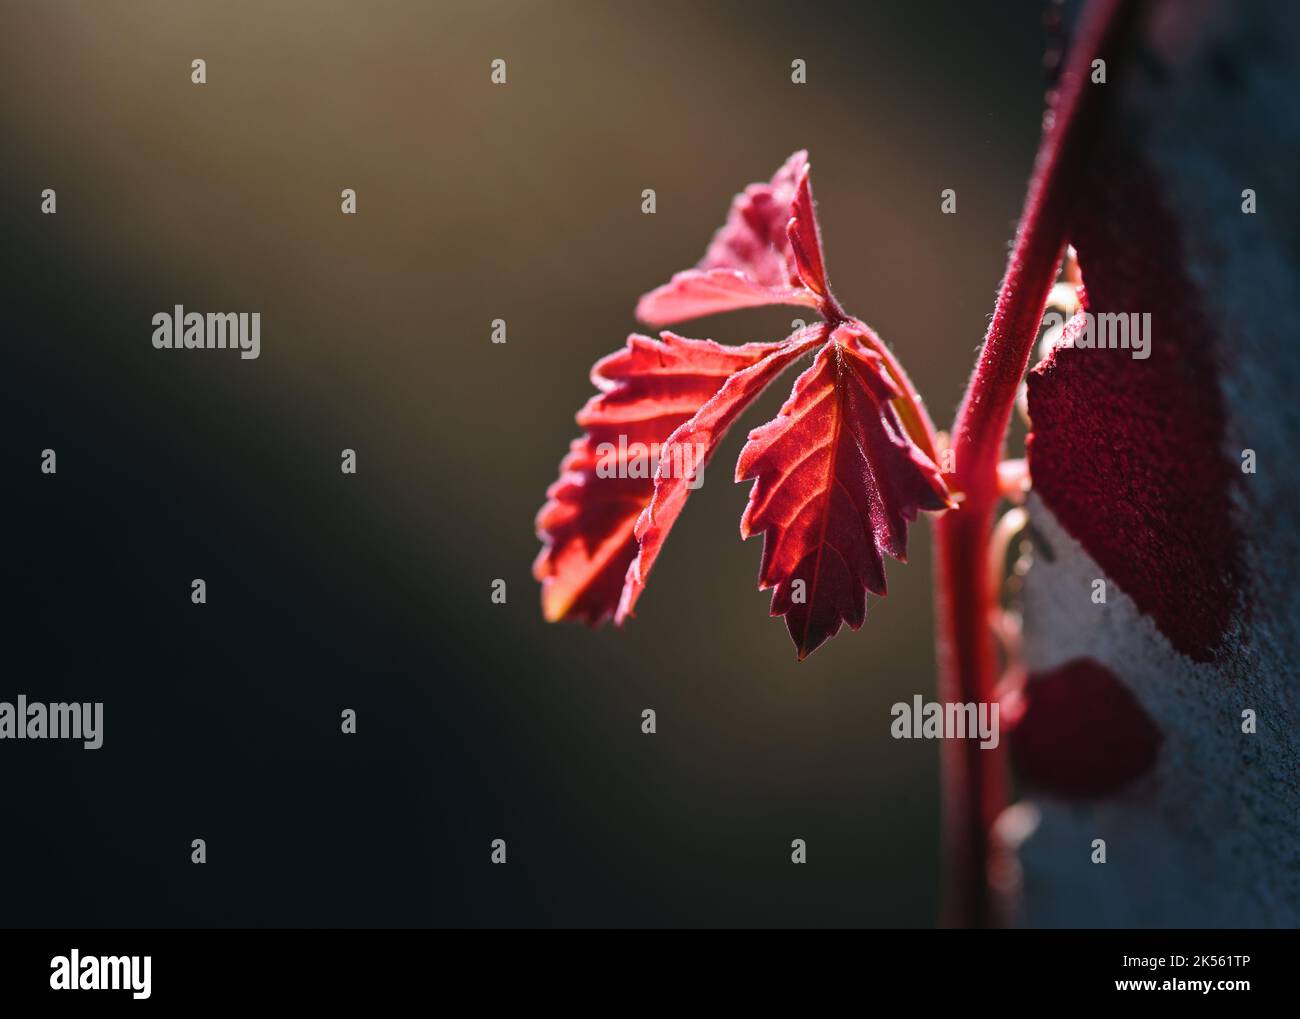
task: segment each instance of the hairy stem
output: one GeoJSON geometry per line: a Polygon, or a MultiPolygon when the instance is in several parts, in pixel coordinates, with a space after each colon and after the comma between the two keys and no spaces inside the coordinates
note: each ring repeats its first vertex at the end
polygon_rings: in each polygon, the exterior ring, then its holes
{"type": "MultiPolygon", "coordinates": [[[[1137,5],[1136,0],[1094,0],[1083,15],[1051,108],[1013,248],[982,349],[952,429],[953,489],[962,494],[962,505],[936,521],[936,603],[940,701],[985,703],[994,699],[998,670],[997,652],[989,621],[992,604],[987,575],[987,549],[999,494],[997,467],[1013,405],[1068,238],[1071,191],[1095,130],[1106,87],[1089,81],[1093,59],[1107,59],[1107,79],[1116,77],[1110,53],[1137,5]]],[[[945,871],[944,924],[951,926],[987,926],[992,922],[987,877],[990,827],[1006,802],[1006,779],[1001,750],[981,750],[977,740],[944,741],[941,765],[944,790],[945,871]]]]}

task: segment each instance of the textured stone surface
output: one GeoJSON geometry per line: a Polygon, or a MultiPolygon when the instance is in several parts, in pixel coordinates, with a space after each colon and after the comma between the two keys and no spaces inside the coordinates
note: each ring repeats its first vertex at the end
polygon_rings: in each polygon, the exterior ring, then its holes
{"type": "MultiPolygon", "coordinates": [[[[1077,803],[1036,793],[1020,804],[1017,836],[1023,888],[1018,920],[1029,925],[1282,926],[1300,925],[1300,557],[1300,474],[1294,453],[1300,368],[1300,206],[1293,175],[1300,162],[1300,32],[1292,5],[1278,0],[1248,6],[1225,3],[1157,4],[1141,29],[1143,54],[1105,86],[1121,90],[1122,103],[1096,159],[1123,173],[1115,154],[1132,152],[1174,230],[1174,242],[1151,231],[1142,216],[1111,217],[1106,240],[1129,274],[1174,275],[1188,282],[1187,303],[1172,320],[1201,322],[1204,336],[1160,336],[1160,307],[1134,309],[1154,313],[1151,362],[1171,376],[1187,368],[1187,358],[1161,366],[1162,355],[1194,341],[1218,392],[1208,397],[1193,383],[1181,388],[1186,405],[1167,415],[1172,430],[1180,418],[1221,414],[1216,449],[1206,449],[1204,428],[1196,428],[1181,448],[1179,434],[1159,433],[1164,474],[1094,489],[1091,525],[1080,527],[1080,506],[1067,498],[1055,507],[1050,483],[1030,498],[1031,521],[1042,548],[1024,581],[1025,653],[1030,670],[1049,670],[1081,655],[1093,658],[1119,676],[1164,735],[1155,765],[1147,775],[1111,797],[1077,803]],[[1134,560],[1158,572],[1164,608],[1153,608],[1151,576],[1118,564],[1108,521],[1158,525],[1134,505],[1152,501],[1140,486],[1164,483],[1171,488],[1154,501],[1195,524],[1180,541],[1133,548],[1134,560]],[[1220,507],[1189,514],[1207,470],[1220,478],[1229,466],[1227,524],[1215,523],[1220,507]],[[1220,588],[1229,543],[1234,563],[1226,605],[1206,602],[1207,589],[1220,588]],[[1095,606],[1089,595],[1095,578],[1108,579],[1108,603],[1095,606]],[[1257,191],[1258,214],[1241,213],[1243,187],[1257,191]],[[1257,474],[1239,472],[1244,448],[1256,451],[1257,474]],[[1092,841],[1106,839],[1107,863],[1091,863],[1092,841]],[[1244,709],[1256,711],[1258,733],[1242,733],[1244,709]],[[1195,620],[1179,617],[1180,584],[1195,620]]],[[[1098,388],[1079,432],[1096,436],[1098,421],[1120,430],[1153,426],[1135,406],[1131,376],[1120,376],[1112,399],[1098,388]]],[[[1053,474],[1098,463],[1095,448],[1053,441],[1053,474]]],[[[1040,403],[1038,415],[1059,433],[1070,421],[1040,403]]],[[[1131,372],[1135,362],[1114,356],[1108,371],[1131,372]]],[[[1141,528],[1128,528],[1129,540],[1141,542],[1141,528]]]]}

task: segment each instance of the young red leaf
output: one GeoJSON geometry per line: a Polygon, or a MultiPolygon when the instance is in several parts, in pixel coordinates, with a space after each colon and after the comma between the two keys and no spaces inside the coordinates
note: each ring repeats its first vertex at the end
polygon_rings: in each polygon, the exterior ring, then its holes
{"type": "Polygon", "coordinates": [[[779,304],[817,307],[817,295],[802,287],[771,287],[756,283],[743,273],[728,269],[699,270],[693,269],[675,274],[668,283],[643,296],[637,306],[636,317],[651,325],[658,326],[678,323],[688,319],[745,308],[779,304]]]}
{"type": "Polygon", "coordinates": [[[799,379],[777,418],[752,432],[737,464],[736,481],[755,480],[741,526],[742,537],[766,532],[759,589],[774,588],[771,613],[784,616],[801,660],[837,632],[844,621],[857,630],[865,619],[865,590],[884,595],[886,588],[882,552],[905,561],[907,525],[922,510],[941,510],[948,505],[947,489],[935,464],[911,440],[891,404],[904,396],[881,357],[873,348],[879,341],[858,321],[838,326],[811,366],[799,379]]]}
{"type": "Polygon", "coordinates": [[[737,468],[737,480],[755,479],[741,535],[767,531],[759,588],[775,587],[771,612],[784,615],[802,659],[848,621],[855,630],[865,619],[865,589],[885,593],[882,553],[904,558],[907,522],[921,509],[938,510],[953,505],[936,467],[933,428],[902,367],[864,324],[847,316],[829,291],[805,152],[796,152],[767,184],[753,184],[737,197],[699,265],[642,297],[637,315],[657,325],[743,307],[779,303],[813,306],[826,321],[798,331],[781,344],[750,344],[735,349],[663,334],[663,343],[634,335],[627,351],[598,363],[592,379],[602,391],[578,417],[589,433],[575,442],[537,522],[544,547],[535,564],[547,619],[582,618],[596,624],[614,612],[619,623],[630,616],[665,540],[702,468],[735,418],[780,372],[820,343],[824,346],[776,420],[752,433],[737,468]],[[652,449],[659,462],[652,478],[631,469],[636,441],[652,449]],[[600,452],[618,449],[610,471],[600,452]]]}
{"type": "Polygon", "coordinates": [[[787,232],[788,242],[797,276],[804,286],[822,298],[829,298],[829,288],[826,280],[819,228],[814,211],[808,167],[804,166],[799,176],[787,232]]]}
{"type": "Polygon", "coordinates": [[[636,522],[654,495],[656,466],[666,440],[716,394],[732,376],[789,347],[788,343],[755,343],[732,347],[664,332],[659,340],[633,333],[625,348],[595,363],[591,379],[600,392],[591,398],[576,418],[587,434],[573,442],[535,522],[543,547],[534,564],[534,575],[542,584],[543,613],[550,622],[573,617],[596,625],[615,613],[628,569],[637,552],[636,522]]]}
{"type": "Polygon", "coordinates": [[[783,304],[818,306],[827,293],[817,228],[808,179],[809,168],[805,151],[793,154],[768,184],[752,184],[734,199],[727,221],[715,235],[697,268],[676,274],[669,283],[641,297],[636,316],[651,324],[664,325],[703,315],[760,305],[783,304]],[[792,234],[792,219],[798,217],[798,230],[792,234]]]}
{"type": "Polygon", "coordinates": [[[791,364],[824,340],[829,327],[818,325],[797,331],[782,344],[775,345],[763,359],[731,376],[717,393],[704,404],[695,415],[676,429],[662,447],[650,502],[640,516],[635,531],[640,550],[628,569],[616,619],[620,623],[630,616],[666,537],[683,508],[694,478],[711,457],[729,427],[749,403],[791,364]],[[696,464],[696,472],[693,476],[679,469],[681,464],[696,464]]]}

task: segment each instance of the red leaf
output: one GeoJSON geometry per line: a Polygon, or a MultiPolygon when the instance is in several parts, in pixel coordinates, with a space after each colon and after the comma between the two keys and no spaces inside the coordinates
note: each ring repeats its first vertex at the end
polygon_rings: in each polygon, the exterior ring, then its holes
{"type": "Polygon", "coordinates": [[[752,184],[734,198],[725,225],[715,233],[699,269],[725,268],[740,271],[761,285],[774,287],[801,284],[790,270],[788,228],[801,179],[806,179],[809,167],[805,150],[794,152],[769,182],[752,184]]]}
{"type": "Polygon", "coordinates": [[[1018,777],[1032,787],[1068,799],[1106,797],[1114,794],[1152,769],[1164,739],[1161,730],[1125,684],[1105,666],[1090,658],[1075,658],[1054,669],[1031,675],[1023,689],[1002,697],[1004,726],[1009,732],[1011,758],[1018,777]]]}
{"type": "Polygon", "coordinates": [[[766,306],[776,304],[817,306],[817,295],[802,287],[770,287],[757,284],[739,271],[724,269],[706,270],[693,269],[675,274],[669,282],[641,298],[637,307],[637,318],[652,325],[666,325],[697,317],[749,307],[766,306]]]}
{"type": "Polygon", "coordinates": [[[912,442],[890,403],[904,398],[880,355],[871,349],[880,342],[857,321],[838,326],[809,369],[802,374],[777,418],[752,432],[737,464],[736,481],[755,479],[740,529],[743,537],[766,532],[759,589],[774,588],[771,614],[784,615],[801,660],[847,623],[856,630],[865,619],[865,590],[884,595],[886,588],[882,552],[905,561],[907,524],[921,510],[940,510],[948,505],[947,490],[935,464],[912,442]]]}
{"type": "Polygon", "coordinates": [[[717,393],[692,417],[673,432],[662,448],[651,501],[640,515],[635,532],[640,544],[639,551],[628,570],[616,619],[619,623],[630,616],[666,537],[683,508],[697,473],[711,458],[718,444],[736,418],[769,384],[797,359],[822,342],[828,327],[820,324],[797,331],[782,344],[769,346],[771,351],[761,360],[731,376],[717,393]],[[680,464],[694,464],[698,470],[695,474],[679,469],[680,464]]]}
{"type": "Polygon", "coordinates": [[[823,298],[829,297],[829,290],[826,279],[819,230],[812,199],[808,168],[806,165],[800,174],[787,232],[789,246],[798,275],[804,286],[823,298]]]}
{"type": "Polygon", "coordinates": [[[624,349],[602,359],[592,369],[592,382],[599,389],[576,418],[587,434],[573,442],[535,524],[544,546],[534,564],[534,575],[542,584],[543,613],[549,621],[576,617],[597,625],[615,612],[628,568],[637,553],[636,521],[655,493],[655,459],[671,433],[688,420],[736,374],[789,347],[789,343],[756,343],[730,347],[664,332],[660,341],[633,333],[624,349]]]}
{"type": "Polygon", "coordinates": [[[839,630],[844,620],[856,629],[864,621],[866,589],[885,593],[882,553],[904,558],[907,522],[921,509],[939,510],[952,504],[935,464],[933,427],[901,367],[864,324],[847,316],[829,291],[805,152],[796,152],[767,184],[753,184],[738,196],[700,264],[640,299],[638,317],[657,324],[749,306],[782,303],[813,306],[825,321],[797,332],[780,344],[749,344],[734,349],[663,333],[663,343],[633,335],[627,350],[604,360],[592,372],[600,393],[578,417],[589,433],[575,442],[536,522],[544,547],[535,564],[547,619],[582,618],[594,624],[614,613],[619,624],[632,615],[649,573],[701,470],[736,417],[780,372],[821,342],[824,346],[776,420],[752,433],[737,468],[737,480],[755,479],[741,535],[767,531],[759,588],[775,587],[771,613],[785,615],[801,659],[839,630]],[[651,447],[659,462],[652,477],[631,470],[634,442],[651,447]],[[601,448],[616,449],[614,477],[602,476],[601,448]]]}
{"type": "MultiPolygon", "coordinates": [[[[1086,286],[1084,310],[1137,320],[1142,312],[1159,327],[1157,355],[1138,359],[1135,352],[1060,345],[1027,375],[1028,403],[1033,429],[1026,446],[1033,487],[1064,527],[1180,652],[1201,663],[1238,653],[1229,636],[1240,610],[1239,595],[1247,571],[1235,486],[1244,477],[1227,435],[1229,415],[1221,388],[1221,366],[1234,342],[1208,310],[1214,299],[1190,268],[1195,260],[1188,252],[1191,225],[1179,221],[1151,164],[1112,134],[1104,134],[1076,179],[1077,220],[1071,236],[1086,286]]],[[[1065,326],[1065,337],[1076,341],[1087,323],[1081,314],[1065,326]]]]}
{"type": "Polygon", "coordinates": [[[654,325],[665,325],[698,316],[759,305],[790,304],[817,306],[827,294],[822,257],[808,178],[809,168],[805,151],[793,154],[768,184],[752,184],[734,199],[727,221],[715,235],[697,268],[676,274],[669,283],[643,296],[637,306],[637,317],[654,325]]]}

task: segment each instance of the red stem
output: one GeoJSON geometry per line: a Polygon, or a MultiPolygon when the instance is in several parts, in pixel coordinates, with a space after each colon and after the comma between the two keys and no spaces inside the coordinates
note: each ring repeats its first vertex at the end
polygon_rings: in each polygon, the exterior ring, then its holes
{"type": "MultiPolygon", "coordinates": [[[[1094,0],[1082,18],[1052,106],[1012,252],[984,344],[952,429],[953,489],[964,496],[960,508],[940,516],[935,527],[939,699],[945,702],[992,702],[998,673],[997,650],[988,622],[992,605],[987,576],[987,548],[999,496],[997,467],[1017,390],[1023,377],[1068,236],[1071,193],[1097,122],[1097,112],[1107,86],[1090,83],[1092,60],[1106,58],[1108,80],[1116,74],[1108,55],[1137,4],[1131,0],[1094,0]]],[[[951,740],[942,744],[945,848],[945,925],[982,928],[992,923],[987,877],[990,827],[1006,802],[1006,779],[1001,750],[981,750],[976,740],[951,740]]]]}

